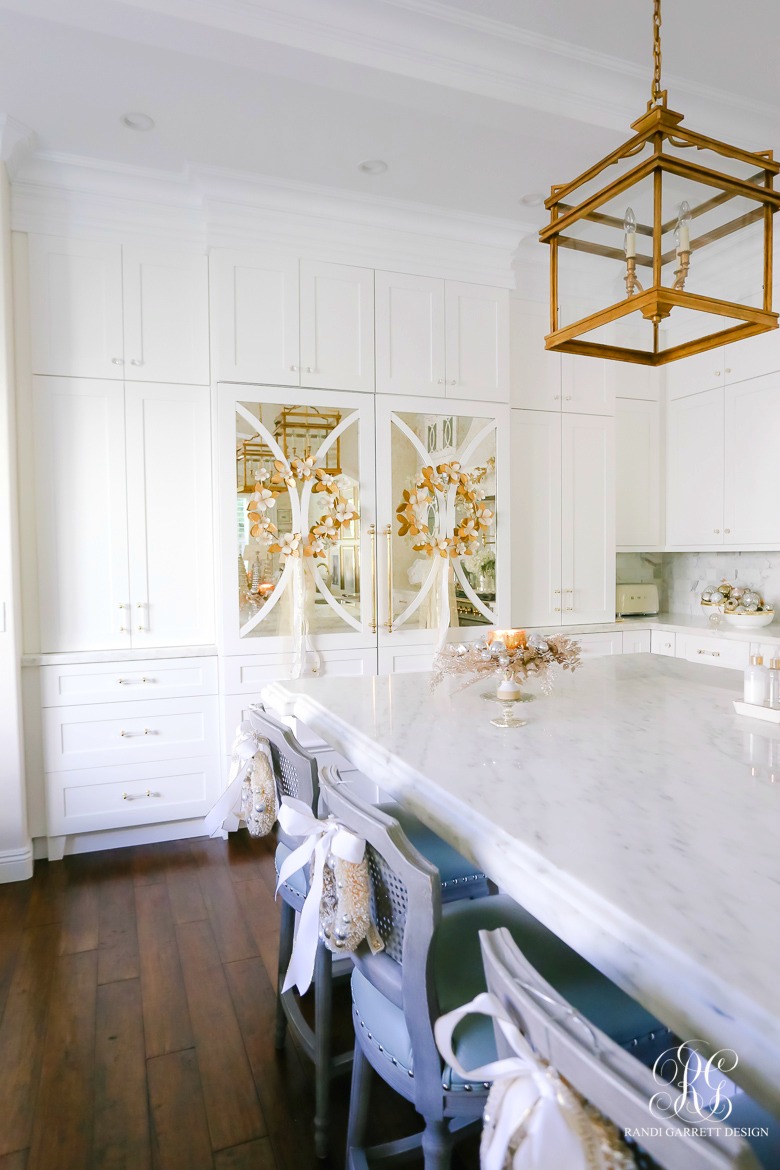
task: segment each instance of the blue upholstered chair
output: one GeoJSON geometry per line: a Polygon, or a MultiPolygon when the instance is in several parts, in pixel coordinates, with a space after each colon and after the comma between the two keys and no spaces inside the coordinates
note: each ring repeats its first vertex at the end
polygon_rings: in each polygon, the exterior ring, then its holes
{"type": "MultiPolygon", "coordinates": [[[[742,1094],[734,1098],[732,1110],[725,1122],[712,1121],[713,1133],[702,1136],[695,1131],[709,1128],[705,1119],[696,1115],[680,1121],[673,1113],[666,1122],[650,1113],[649,1102],[663,1088],[648,1067],[613,1042],[609,1035],[587,1023],[572,1008],[573,996],[563,997],[529,961],[508,930],[502,929],[480,935],[488,990],[514,1022],[537,1055],[619,1130],[643,1131],[637,1158],[638,1165],[647,1165],[646,1154],[660,1170],[758,1170],[759,1164],[770,1170],[780,1168],[780,1118],[773,1119],[742,1094]],[[727,1135],[726,1128],[769,1127],[769,1139],[757,1139],[754,1152],[744,1139],[727,1135]],[[689,1132],[669,1137],[665,1131],[669,1127],[689,1132]]],[[[500,1057],[509,1054],[499,1030],[496,1034],[500,1057]]]]}
{"type": "MultiPolygon", "coordinates": [[[[375,921],[386,947],[380,954],[356,953],[352,982],[355,1042],[348,1138],[348,1166],[354,1170],[422,1146],[426,1170],[445,1170],[450,1165],[451,1147],[460,1129],[479,1122],[489,1085],[465,1081],[441,1061],[434,1038],[433,1023],[439,1015],[463,1004],[485,988],[478,932],[506,926],[535,966],[584,1013],[619,1043],[646,1053],[662,1049],[667,1034],[659,1022],[510,899],[504,896],[442,905],[437,871],[412,845],[394,816],[358,801],[339,780],[335,769],[323,769],[321,791],[329,813],[366,841],[375,921]],[[376,1073],[412,1104],[425,1121],[421,1135],[368,1150],[367,1139],[372,1073],[376,1073]]],[[[458,1030],[456,1056],[463,1066],[473,1069],[496,1058],[492,1022],[474,1016],[458,1030]]]]}
{"type": "MultiPolygon", "coordinates": [[[[315,1147],[319,1157],[326,1157],[328,1145],[329,1097],[331,1079],[351,1066],[352,1051],[335,1055],[332,1051],[332,978],[350,974],[350,960],[334,960],[332,953],[320,943],[316,955],[314,977],[314,1028],[305,1019],[295,990],[281,991],[293,949],[297,915],[301,912],[308,890],[308,868],[293,873],[280,887],[281,910],[275,1038],[276,1048],[284,1047],[286,1029],[290,1026],[315,1067],[315,1147]]],[[[256,731],[268,740],[273,761],[279,799],[285,796],[301,800],[317,814],[319,802],[318,764],[315,758],[302,747],[289,727],[259,706],[252,708],[252,722],[256,731]]],[[[487,877],[412,815],[402,813],[403,824],[410,839],[435,868],[443,902],[464,898],[479,898],[489,893],[487,877]]],[[[275,864],[277,873],[298,842],[287,838],[279,825],[275,864]]]]}

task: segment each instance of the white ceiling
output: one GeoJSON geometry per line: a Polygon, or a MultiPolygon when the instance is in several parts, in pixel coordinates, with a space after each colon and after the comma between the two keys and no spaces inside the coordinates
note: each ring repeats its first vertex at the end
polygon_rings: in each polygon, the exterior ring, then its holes
{"type": "MultiPolygon", "coordinates": [[[[204,167],[358,192],[531,225],[545,214],[520,202],[522,196],[568,179],[628,136],[629,123],[643,112],[650,88],[652,0],[376,0],[19,0],[0,0],[0,110],[35,132],[38,152],[88,157],[168,173],[204,167]],[[157,123],[151,134],[134,133],[120,125],[120,115],[129,110],[149,113],[157,123]],[[390,165],[385,175],[366,176],[356,168],[360,160],[380,158],[390,165]]],[[[776,67],[780,14],[778,0],[757,0],[745,7],[726,0],[666,0],[664,15],[664,79],[672,106],[686,114],[686,124],[757,149],[780,147],[780,71],[776,67]]]]}

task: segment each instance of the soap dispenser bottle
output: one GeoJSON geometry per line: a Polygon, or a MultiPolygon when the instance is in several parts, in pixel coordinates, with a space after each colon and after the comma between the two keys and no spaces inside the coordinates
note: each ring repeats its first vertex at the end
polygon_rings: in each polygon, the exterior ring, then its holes
{"type": "Polygon", "coordinates": [[[766,705],[768,698],[768,691],[769,673],[763,663],[763,658],[760,654],[750,657],[750,664],[744,674],[744,703],[756,705],[766,705]]]}

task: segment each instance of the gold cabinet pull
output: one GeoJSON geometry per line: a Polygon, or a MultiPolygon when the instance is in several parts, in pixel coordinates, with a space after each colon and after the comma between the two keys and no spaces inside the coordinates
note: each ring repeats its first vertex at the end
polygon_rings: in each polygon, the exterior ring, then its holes
{"type": "Polygon", "coordinates": [[[371,632],[375,634],[377,630],[378,620],[377,606],[376,567],[376,526],[372,524],[368,527],[368,532],[371,548],[371,589],[372,617],[370,625],[371,632]]]}
{"type": "Polygon", "coordinates": [[[161,793],[147,789],[145,793],[131,794],[123,792],[122,797],[123,801],[131,801],[146,798],[160,798],[161,793]]]}
{"type": "Polygon", "coordinates": [[[388,588],[387,598],[388,610],[387,620],[384,624],[384,628],[390,633],[393,633],[393,561],[392,538],[392,525],[388,524],[385,529],[385,533],[387,541],[387,554],[388,588]]]}

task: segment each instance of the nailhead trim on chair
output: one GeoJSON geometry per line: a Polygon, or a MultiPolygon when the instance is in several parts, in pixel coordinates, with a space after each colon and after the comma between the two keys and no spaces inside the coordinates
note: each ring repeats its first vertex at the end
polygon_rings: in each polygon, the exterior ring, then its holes
{"type": "Polygon", "coordinates": [[[459,885],[464,885],[470,883],[483,882],[487,880],[485,873],[475,873],[455,878],[442,881],[441,886],[442,890],[459,885]]]}

